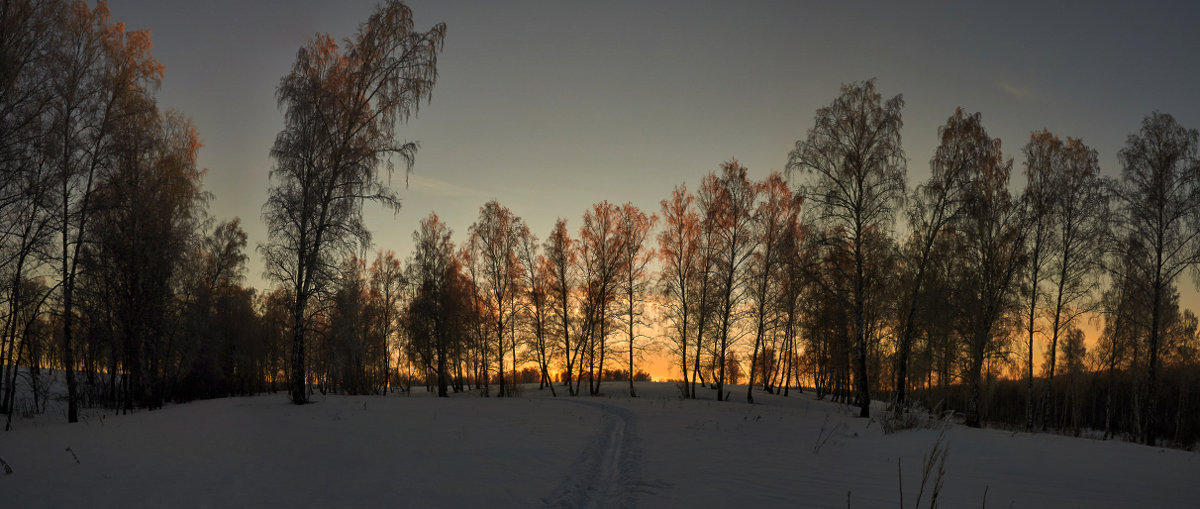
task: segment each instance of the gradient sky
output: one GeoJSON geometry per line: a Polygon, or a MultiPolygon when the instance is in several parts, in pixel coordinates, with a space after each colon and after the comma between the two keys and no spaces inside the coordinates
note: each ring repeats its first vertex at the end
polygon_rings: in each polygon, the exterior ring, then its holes
{"type": "MultiPolygon", "coordinates": [[[[377,249],[390,249],[407,258],[418,220],[435,210],[455,232],[454,241],[461,244],[482,203],[494,197],[524,219],[541,239],[559,216],[576,232],[584,209],[600,200],[632,203],[655,212],[674,185],[686,181],[693,190],[702,176],[733,156],[749,167],[754,179],[784,168],[788,152],[813,124],[814,112],[837,96],[840,83],[876,77],[884,95],[904,94],[904,138],[910,187],[926,179],[938,128],[957,106],[982,113],[985,126],[1014,160],[1014,188],[1025,185],[1020,150],[1034,130],[1046,128],[1059,135],[1080,138],[1099,151],[1104,174],[1118,175],[1117,152],[1151,110],[1170,112],[1185,127],[1200,127],[1200,2],[951,2],[914,7],[905,2],[562,2],[410,1],[419,30],[444,21],[449,29],[432,98],[399,133],[421,145],[399,215],[371,206],[367,216],[377,249]]],[[[261,213],[272,163],[267,154],[283,122],[273,91],[304,41],[319,31],[345,38],[372,13],[375,1],[210,1],[110,0],[113,18],[133,29],[152,29],[153,53],[166,68],[158,102],[193,117],[204,143],[199,162],[209,170],[204,184],[214,195],[209,212],[220,219],[241,217],[252,247],[267,239],[261,213]]],[[[260,257],[253,252],[248,283],[265,288],[260,257]]],[[[1188,307],[1197,308],[1192,281],[1182,280],[1188,307]]],[[[405,176],[397,174],[392,182],[403,189],[405,176]]]]}

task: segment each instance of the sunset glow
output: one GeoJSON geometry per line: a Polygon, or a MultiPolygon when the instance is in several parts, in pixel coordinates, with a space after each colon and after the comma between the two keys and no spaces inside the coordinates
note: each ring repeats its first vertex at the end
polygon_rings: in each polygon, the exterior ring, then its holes
{"type": "Polygon", "coordinates": [[[908,4],[888,2],[289,0],[0,0],[0,420],[0,498],[21,507],[128,506],[779,507],[974,506],[1114,506],[1186,507],[1200,501],[1200,317],[1200,30],[1200,3],[1154,2],[908,4]]]}

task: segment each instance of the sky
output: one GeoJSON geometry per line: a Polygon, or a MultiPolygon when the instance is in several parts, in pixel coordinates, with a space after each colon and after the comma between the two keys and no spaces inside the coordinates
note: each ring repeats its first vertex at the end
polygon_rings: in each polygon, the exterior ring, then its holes
{"type": "MultiPolygon", "coordinates": [[[[576,232],[585,208],[602,200],[631,203],[653,212],[680,182],[694,190],[701,177],[734,156],[758,179],[785,166],[788,152],[813,124],[815,111],[835,99],[841,84],[875,77],[884,96],[904,95],[903,138],[910,188],[927,179],[937,131],[957,106],[981,114],[989,134],[1002,140],[1005,154],[1014,158],[1013,189],[1025,185],[1020,149],[1036,129],[1081,139],[1099,151],[1103,174],[1119,175],[1118,150],[1152,110],[1170,113],[1185,127],[1200,127],[1199,3],[1181,2],[769,2],[573,2],[409,1],[419,30],[445,21],[447,34],[432,98],[399,132],[405,140],[420,142],[414,172],[406,183],[402,170],[391,178],[404,203],[398,214],[368,205],[367,218],[375,246],[408,257],[418,221],[435,210],[462,243],[482,204],[494,198],[525,219],[534,233],[544,239],[559,216],[576,232]]],[[[204,144],[198,160],[208,171],[204,183],[213,196],[208,210],[218,221],[240,216],[253,248],[268,239],[261,213],[267,194],[271,143],[284,124],[273,93],[304,42],[319,31],[346,38],[374,11],[374,1],[110,0],[111,15],[130,29],[151,29],[155,56],[167,69],[158,95],[160,106],[182,111],[195,121],[204,144]]],[[[265,289],[261,256],[251,255],[249,285],[265,289]]],[[[1191,280],[1184,280],[1185,307],[1200,308],[1191,280]]]]}

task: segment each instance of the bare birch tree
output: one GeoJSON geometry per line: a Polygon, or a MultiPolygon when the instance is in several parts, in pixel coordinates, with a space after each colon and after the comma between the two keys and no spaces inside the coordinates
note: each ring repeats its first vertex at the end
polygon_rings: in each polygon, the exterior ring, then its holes
{"type": "Polygon", "coordinates": [[[778,300],[782,248],[781,242],[785,237],[787,230],[795,225],[800,210],[801,198],[793,195],[792,191],[778,172],[772,172],[765,181],[758,184],[761,200],[753,215],[755,232],[758,237],[749,268],[751,278],[750,299],[753,304],[754,332],[755,336],[751,353],[747,395],[748,403],[754,403],[753,392],[757,374],[760,369],[760,352],[771,327],[768,315],[773,311],[770,305],[778,300]]]}
{"type": "Polygon", "coordinates": [[[744,332],[738,325],[742,317],[741,307],[747,297],[747,268],[758,241],[754,229],[754,211],[760,191],[747,177],[747,169],[734,159],[722,164],[720,176],[711,174],[703,180],[700,198],[700,205],[709,221],[706,241],[711,249],[711,268],[714,312],[713,365],[716,370],[714,382],[719,402],[727,398],[724,393],[730,348],[740,340],[744,332]]]}
{"type": "Polygon", "coordinates": [[[6,398],[0,398],[0,412],[11,414],[11,397],[16,381],[16,366],[26,362],[21,353],[29,351],[22,331],[32,304],[40,309],[46,300],[42,295],[28,294],[27,290],[40,290],[47,285],[30,284],[30,276],[44,270],[52,261],[50,249],[55,231],[55,167],[52,154],[45,142],[52,132],[49,115],[52,93],[50,77],[56,71],[48,57],[60,38],[57,11],[66,10],[66,3],[55,1],[9,0],[0,11],[0,77],[0,278],[4,281],[0,289],[0,299],[5,307],[0,328],[0,365],[7,366],[7,373],[0,373],[0,394],[11,394],[6,398]]]}
{"type": "Polygon", "coordinates": [[[620,208],[604,200],[595,204],[585,212],[579,236],[578,262],[582,288],[581,293],[582,335],[581,340],[585,341],[584,351],[588,360],[589,392],[592,396],[599,395],[605,362],[610,348],[607,339],[612,327],[612,313],[619,284],[623,248],[620,235],[620,208]]]}
{"type": "Polygon", "coordinates": [[[413,232],[414,250],[408,265],[408,279],[415,287],[404,319],[411,343],[419,353],[418,357],[435,375],[439,397],[448,397],[450,370],[448,359],[452,342],[460,335],[457,326],[464,309],[461,301],[470,300],[465,298],[460,299],[455,288],[459,271],[453,244],[450,239],[452,233],[436,215],[432,213],[421,221],[417,230],[413,232]]]}
{"type": "Polygon", "coordinates": [[[1053,234],[1057,217],[1055,211],[1059,194],[1057,173],[1063,171],[1063,146],[1060,138],[1044,130],[1033,133],[1023,150],[1025,157],[1026,188],[1021,198],[1025,210],[1028,232],[1025,236],[1027,256],[1025,289],[1028,304],[1023,311],[1027,335],[1026,348],[1026,374],[1027,390],[1026,413],[1026,430],[1032,429],[1034,412],[1033,365],[1035,336],[1038,331],[1037,323],[1041,308],[1039,304],[1044,297],[1041,293],[1042,285],[1048,276],[1046,271],[1051,244],[1057,240],[1053,234]]]}
{"type": "Polygon", "coordinates": [[[648,263],[655,258],[654,250],[644,245],[658,219],[654,214],[647,215],[631,203],[627,203],[620,208],[618,237],[622,250],[620,254],[620,278],[619,289],[622,295],[623,319],[627,328],[627,345],[630,397],[637,397],[633,382],[635,371],[637,327],[646,325],[641,317],[644,312],[644,304],[649,276],[648,263]]]}
{"type": "Polygon", "coordinates": [[[496,336],[497,372],[499,376],[499,398],[508,395],[505,382],[504,357],[508,346],[512,346],[514,374],[516,369],[515,348],[516,337],[511,330],[516,313],[514,304],[520,281],[521,269],[518,254],[521,232],[529,232],[521,219],[517,217],[507,208],[492,200],[481,207],[479,219],[470,227],[470,244],[473,257],[481,267],[483,295],[488,307],[492,312],[496,336]],[[505,341],[505,333],[509,333],[509,343],[505,341]]]}
{"type": "Polygon", "coordinates": [[[549,301],[551,289],[550,274],[552,265],[543,253],[539,253],[538,238],[527,231],[520,238],[518,253],[523,270],[527,322],[533,339],[533,347],[541,378],[539,389],[548,385],[553,396],[558,396],[549,370],[553,349],[549,336],[551,314],[549,301]]]}
{"type": "Polygon", "coordinates": [[[57,71],[50,75],[52,128],[47,140],[55,154],[59,244],[59,284],[62,332],[60,345],[68,393],[68,422],[78,421],[78,389],[74,374],[76,362],[73,347],[76,323],[76,288],[80,267],[80,256],[93,222],[96,190],[102,171],[112,163],[115,133],[126,114],[137,114],[126,106],[141,105],[141,101],[126,101],[132,96],[140,96],[159,85],[164,69],[150,54],[149,31],[125,32],[123,24],[112,22],[105,3],[91,9],[83,2],[76,2],[58,12],[61,36],[50,57],[57,71]]]}
{"type": "Polygon", "coordinates": [[[870,397],[867,360],[868,346],[866,306],[868,280],[872,277],[867,272],[874,260],[867,259],[866,238],[874,234],[888,235],[892,228],[895,208],[904,198],[906,169],[900,134],[903,99],[898,95],[885,101],[876,89],[874,79],[841,86],[841,95],[831,104],[818,110],[815,125],[790,153],[786,169],[788,176],[799,173],[812,177],[800,190],[801,194],[818,209],[821,221],[838,231],[838,238],[830,239],[831,245],[849,254],[853,262],[849,277],[853,283],[851,301],[854,315],[855,387],[861,417],[870,417],[870,397]]]}
{"type": "Polygon", "coordinates": [[[377,328],[382,341],[382,371],[384,375],[379,391],[385,395],[389,393],[392,376],[391,360],[393,351],[398,351],[398,340],[394,339],[399,331],[397,325],[400,302],[403,295],[403,289],[406,283],[400,262],[392,250],[378,252],[371,265],[369,274],[370,290],[380,309],[377,328]]]}
{"type": "MultiPolygon", "coordinates": [[[[1013,161],[1003,159],[1000,140],[989,137],[981,125],[976,125],[963,131],[963,149],[972,162],[968,167],[970,178],[966,208],[954,225],[958,232],[964,255],[957,310],[963,318],[962,329],[967,348],[967,363],[965,374],[969,392],[966,413],[966,425],[977,427],[981,425],[980,405],[983,367],[988,358],[993,355],[1000,341],[1009,333],[1005,320],[1012,317],[1017,305],[1018,275],[1024,261],[1023,238],[1025,226],[1021,207],[1007,190],[1013,161]]],[[[975,114],[968,117],[973,124],[980,124],[980,116],[975,114]]]]}
{"type": "Polygon", "coordinates": [[[1141,409],[1139,417],[1143,443],[1154,446],[1158,435],[1158,425],[1155,420],[1161,343],[1164,329],[1164,310],[1172,294],[1175,281],[1185,270],[1194,269],[1200,261],[1200,135],[1197,130],[1181,127],[1171,115],[1155,112],[1145,118],[1139,133],[1130,135],[1125,146],[1118,155],[1122,165],[1121,181],[1112,188],[1116,208],[1112,233],[1117,258],[1129,264],[1110,264],[1108,269],[1120,279],[1136,283],[1130,286],[1137,294],[1133,297],[1149,304],[1150,319],[1147,332],[1146,403],[1141,409]]]}
{"type": "Polygon", "coordinates": [[[394,190],[380,179],[380,168],[385,166],[390,176],[395,158],[399,158],[410,172],[418,145],[397,140],[397,126],[417,112],[420,102],[429,98],[437,78],[437,57],[444,44],[446,25],[438,24],[424,32],[414,30],[411,10],[400,1],[390,0],[376,10],[352,37],[339,44],[328,34],[317,34],[301,48],[291,70],[281,80],[276,91],[277,100],[285,115],[285,125],[270,151],[276,165],[271,171],[272,186],[262,214],[271,234],[269,242],[259,247],[265,258],[269,277],[289,287],[294,299],[291,315],[292,339],[291,400],[298,405],[307,402],[305,341],[310,299],[323,290],[336,272],[340,255],[351,254],[356,247],[369,245],[371,236],[362,221],[362,204],[371,201],[397,211],[401,203],[394,190]]]}
{"type": "MultiPolygon", "coordinates": [[[[1049,306],[1050,337],[1047,384],[1047,411],[1054,408],[1054,382],[1060,338],[1069,330],[1076,330],[1076,319],[1094,310],[1099,300],[1093,296],[1099,286],[1097,274],[1103,250],[1096,247],[1096,239],[1102,239],[1108,228],[1108,206],[1107,185],[1100,177],[1097,151],[1085,145],[1080,139],[1067,138],[1061,149],[1061,168],[1054,173],[1052,212],[1054,217],[1048,264],[1048,279],[1053,288],[1052,302],[1049,306]]],[[[1043,430],[1047,424],[1049,414],[1043,414],[1043,430]]]]}
{"type": "Polygon", "coordinates": [[[568,232],[565,219],[558,219],[550,235],[545,242],[543,249],[548,265],[548,305],[554,316],[554,328],[560,337],[562,354],[565,366],[565,384],[571,397],[577,395],[573,381],[575,376],[574,368],[578,360],[581,341],[576,336],[576,344],[572,345],[573,315],[572,294],[576,289],[575,275],[576,247],[568,232]]]}
{"type": "MultiPolygon", "coordinates": [[[[700,242],[700,218],[694,207],[695,196],[687,191],[686,185],[682,184],[675,187],[670,198],[661,201],[661,209],[665,224],[664,229],[658,234],[661,292],[665,300],[666,315],[670,328],[674,333],[671,339],[678,351],[685,392],[692,396],[689,383],[689,334],[699,335],[694,310],[696,297],[693,291],[695,287],[693,283],[699,270],[700,242]]],[[[695,355],[699,355],[699,344],[692,344],[695,355]]]]}
{"type": "Polygon", "coordinates": [[[896,366],[897,371],[895,404],[898,411],[903,411],[908,387],[908,367],[917,325],[918,313],[923,294],[926,290],[926,280],[938,241],[944,230],[961,214],[964,204],[970,160],[961,156],[969,152],[963,150],[964,137],[962,131],[978,127],[978,122],[972,122],[959,108],[938,131],[940,143],[930,161],[931,175],[928,181],[913,191],[908,203],[907,213],[912,234],[903,255],[907,269],[907,301],[903,303],[896,366]]]}

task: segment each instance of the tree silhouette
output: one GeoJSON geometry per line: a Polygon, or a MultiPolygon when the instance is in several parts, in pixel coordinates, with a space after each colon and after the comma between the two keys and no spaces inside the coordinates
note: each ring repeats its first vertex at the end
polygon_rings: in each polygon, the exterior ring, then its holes
{"type": "Polygon", "coordinates": [[[0,377],[0,394],[9,394],[8,398],[0,398],[0,411],[11,413],[11,396],[15,389],[17,371],[15,366],[26,361],[21,352],[30,353],[25,342],[34,338],[22,333],[29,321],[21,318],[29,315],[38,316],[51,288],[31,283],[29,276],[42,270],[52,261],[47,253],[55,225],[55,165],[46,143],[51,130],[50,118],[52,90],[49,86],[55,69],[50,57],[58,40],[60,12],[68,10],[63,2],[18,0],[6,2],[0,13],[0,75],[0,271],[3,275],[4,312],[0,330],[0,362],[8,368],[0,377]]]}
{"type": "Polygon", "coordinates": [[[940,142],[930,162],[931,176],[927,182],[913,191],[907,211],[911,233],[907,249],[903,254],[906,265],[907,302],[903,302],[896,366],[897,371],[895,403],[899,411],[903,411],[908,383],[908,367],[912,345],[917,328],[917,317],[923,294],[927,291],[926,281],[939,239],[945,230],[957,217],[963,208],[967,183],[966,176],[973,161],[962,156],[970,152],[962,150],[963,130],[977,128],[979,123],[968,119],[959,107],[938,131],[940,142]]]}
{"type": "Polygon", "coordinates": [[[552,290],[551,279],[552,265],[545,255],[539,253],[538,239],[526,229],[519,239],[518,256],[523,269],[522,273],[526,313],[527,325],[532,335],[534,352],[538,366],[540,378],[539,389],[549,385],[553,396],[558,396],[548,369],[553,351],[549,336],[551,315],[549,301],[552,290]]]}
{"type": "Polygon", "coordinates": [[[655,258],[654,250],[645,246],[648,237],[658,217],[654,215],[647,215],[631,203],[627,203],[620,208],[620,222],[618,234],[622,250],[620,254],[620,289],[622,299],[624,320],[627,327],[627,344],[630,396],[637,397],[633,382],[633,375],[636,371],[634,365],[637,348],[635,342],[637,338],[636,327],[645,325],[641,318],[649,274],[647,265],[655,258]]]}
{"type": "Polygon", "coordinates": [[[292,69],[281,80],[276,92],[279,106],[285,110],[285,124],[270,152],[276,163],[271,172],[272,183],[263,216],[270,230],[270,241],[260,248],[266,260],[268,276],[288,286],[294,299],[291,316],[293,342],[291,396],[295,404],[306,403],[305,339],[310,297],[322,292],[336,272],[338,256],[351,253],[357,246],[370,244],[370,235],[362,221],[362,203],[371,200],[397,211],[401,203],[394,191],[380,180],[379,168],[385,165],[390,175],[394,156],[400,158],[410,171],[418,145],[396,140],[396,127],[416,112],[421,101],[429,98],[437,76],[437,56],[443,46],[446,26],[439,23],[426,32],[414,31],[411,9],[398,1],[390,0],[379,8],[341,48],[328,34],[318,34],[301,48],[292,69]]]}
{"type": "MultiPolygon", "coordinates": [[[[801,198],[792,194],[791,190],[778,172],[773,172],[758,186],[762,199],[754,214],[755,233],[758,237],[757,248],[753,253],[749,270],[751,278],[750,297],[754,307],[755,336],[751,352],[747,393],[747,401],[753,404],[753,389],[758,371],[762,370],[764,387],[768,382],[767,371],[761,366],[759,354],[768,333],[768,324],[769,305],[778,300],[778,281],[782,276],[777,272],[782,263],[780,244],[789,228],[794,228],[800,210],[801,198]]],[[[769,358],[762,361],[763,366],[772,362],[769,358]]]]}
{"type": "Polygon", "coordinates": [[[565,382],[569,395],[576,396],[578,391],[573,383],[575,373],[573,370],[579,358],[581,341],[577,338],[574,347],[571,342],[573,325],[572,300],[572,293],[576,288],[575,277],[576,247],[568,232],[565,219],[558,219],[550,235],[546,240],[543,249],[547,265],[548,306],[554,315],[554,327],[560,337],[565,366],[565,382]]]}
{"type": "MultiPolygon", "coordinates": [[[[683,382],[689,396],[694,397],[694,388],[689,383],[689,334],[699,335],[694,309],[695,305],[694,282],[700,269],[701,240],[700,235],[700,217],[694,208],[695,196],[688,192],[685,184],[679,184],[672,192],[670,198],[661,201],[661,211],[666,226],[658,235],[661,291],[666,300],[665,306],[668,310],[666,315],[675,334],[672,338],[678,351],[683,382]]],[[[693,346],[695,357],[699,356],[699,342],[693,346]]]]}
{"type": "Polygon", "coordinates": [[[874,79],[843,86],[839,97],[831,104],[818,110],[815,124],[804,140],[797,141],[794,150],[790,152],[786,169],[789,176],[795,173],[809,174],[812,178],[799,192],[815,206],[822,222],[834,228],[835,236],[827,240],[832,247],[850,254],[853,264],[847,275],[853,286],[850,297],[854,318],[856,360],[855,383],[861,418],[870,416],[870,399],[867,363],[868,347],[866,307],[868,279],[873,276],[867,272],[873,261],[867,258],[867,236],[878,233],[886,235],[892,226],[895,206],[905,197],[905,161],[900,139],[902,99],[899,95],[885,101],[876,89],[874,79]]]}
{"type": "Polygon", "coordinates": [[[1000,140],[990,138],[980,124],[980,116],[976,114],[969,117],[974,126],[963,131],[962,149],[971,158],[972,164],[968,166],[970,185],[968,189],[966,209],[954,224],[965,255],[959,286],[959,312],[963,318],[962,331],[967,348],[966,380],[969,391],[966,412],[966,425],[981,426],[980,407],[982,373],[985,361],[996,352],[999,339],[1007,337],[1005,318],[1010,316],[1016,305],[1018,274],[1025,261],[1023,244],[1026,225],[1018,202],[1012,198],[1007,188],[1013,162],[1002,158],[1000,140]]]}
{"type": "Polygon", "coordinates": [[[410,344],[423,364],[435,374],[439,397],[448,397],[449,371],[448,357],[451,349],[451,342],[463,335],[462,318],[469,305],[469,298],[462,292],[461,275],[458,262],[454,255],[454,247],[450,239],[451,232],[439,219],[436,214],[432,213],[421,221],[418,230],[413,233],[414,251],[408,266],[408,278],[415,287],[413,297],[409,303],[404,322],[406,326],[410,344]]]}
{"type": "Polygon", "coordinates": [[[715,383],[718,402],[725,399],[724,388],[729,360],[730,349],[745,332],[738,327],[743,314],[741,308],[747,296],[747,268],[759,240],[754,229],[754,211],[760,191],[747,177],[747,169],[733,159],[722,164],[720,176],[709,174],[701,183],[700,204],[709,222],[706,241],[711,247],[711,271],[715,293],[714,305],[715,333],[713,337],[713,365],[716,370],[715,383]]]}
{"type": "Polygon", "coordinates": [[[135,403],[152,408],[160,408],[166,398],[165,375],[168,358],[178,347],[169,307],[173,297],[172,281],[179,276],[180,266],[202,214],[200,207],[206,197],[200,186],[201,172],[196,163],[200,145],[197,132],[190,120],[178,115],[160,116],[152,104],[146,103],[127,113],[126,126],[114,138],[112,148],[116,160],[102,174],[93,197],[96,207],[90,242],[84,249],[81,265],[85,270],[86,292],[106,286],[105,294],[119,296],[108,303],[115,340],[126,376],[124,406],[130,411],[135,403]]]}
{"type": "Polygon", "coordinates": [[[581,279],[582,340],[588,361],[589,393],[593,396],[599,395],[604,369],[604,363],[610,348],[607,341],[613,317],[610,313],[615,302],[623,259],[623,248],[620,232],[620,207],[605,201],[594,205],[584,213],[580,234],[577,260],[581,279]]]}
{"type": "Polygon", "coordinates": [[[1118,278],[1131,282],[1136,298],[1148,303],[1150,316],[1147,333],[1147,350],[1146,405],[1141,408],[1140,420],[1144,443],[1154,446],[1157,435],[1156,411],[1161,342],[1164,329],[1164,310],[1173,291],[1174,282],[1182,272],[1200,263],[1200,135],[1197,130],[1181,127],[1171,115],[1155,112],[1145,118],[1139,133],[1130,135],[1125,146],[1118,155],[1122,165],[1122,179],[1113,189],[1116,208],[1112,233],[1117,259],[1128,263],[1110,263],[1109,268],[1118,278]]]}
{"type": "Polygon", "coordinates": [[[1054,216],[1048,278],[1053,287],[1053,304],[1049,307],[1050,339],[1047,385],[1049,394],[1047,409],[1054,408],[1054,379],[1059,341],[1067,332],[1076,330],[1074,323],[1080,317],[1095,310],[1095,299],[1091,297],[1100,284],[1097,277],[1102,251],[1089,244],[1103,237],[1109,226],[1108,199],[1106,188],[1112,186],[1101,179],[1097,151],[1083,144],[1081,140],[1068,138],[1062,147],[1062,167],[1054,174],[1052,190],[1056,195],[1051,212],[1054,216]]]}
{"type": "Polygon", "coordinates": [[[373,298],[379,308],[377,328],[382,344],[383,355],[381,356],[383,377],[380,389],[383,394],[387,394],[390,388],[391,374],[391,360],[393,348],[398,346],[398,341],[392,339],[397,333],[398,310],[406,282],[400,262],[392,251],[388,250],[377,255],[370,268],[370,287],[373,298]]]}
{"type": "Polygon", "coordinates": [[[518,253],[522,234],[527,234],[528,230],[521,219],[512,214],[511,210],[494,200],[481,207],[479,218],[470,228],[470,245],[473,257],[481,267],[485,303],[491,313],[496,335],[498,372],[500,385],[498,396],[503,397],[507,395],[504,377],[504,357],[507,344],[512,347],[514,374],[516,369],[516,336],[510,329],[517,314],[514,303],[520,286],[521,268],[518,253]],[[505,342],[505,332],[509,332],[510,343],[505,342]]]}
{"type": "MultiPolygon", "coordinates": [[[[1057,173],[1064,171],[1064,154],[1061,139],[1044,130],[1033,133],[1023,150],[1025,157],[1026,188],[1021,198],[1025,211],[1029,230],[1026,239],[1028,281],[1026,290],[1029,303],[1025,314],[1027,338],[1027,379],[1026,430],[1033,427],[1033,354],[1042,283],[1048,276],[1045,269],[1053,242],[1057,240],[1053,234],[1058,217],[1055,211],[1059,197],[1057,173]]],[[[1054,349],[1053,342],[1049,352],[1052,359],[1054,349]]],[[[1047,388],[1049,393],[1052,387],[1052,374],[1051,385],[1047,388]]]]}
{"type": "Polygon", "coordinates": [[[49,86],[52,91],[50,133],[47,137],[56,170],[56,195],[58,233],[61,241],[59,255],[61,306],[61,351],[68,391],[68,422],[78,421],[78,386],[74,375],[75,359],[73,345],[76,328],[75,301],[81,254],[94,219],[95,193],[103,169],[113,162],[117,134],[129,115],[136,116],[147,107],[148,90],[158,86],[164,70],[150,54],[149,31],[125,32],[123,24],[110,22],[108,8],[102,3],[92,10],[82,1],[60,10],[60,39],[51,51],[50,59],[56,71],[49,75],[49,86]]]}

